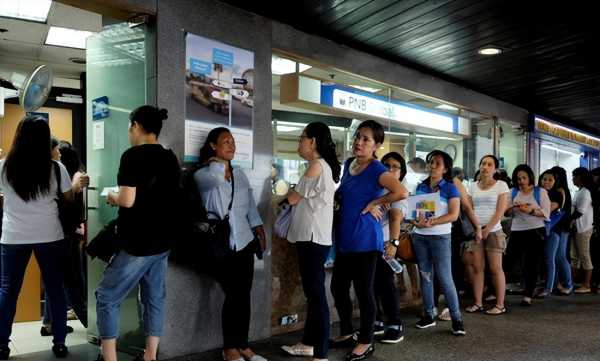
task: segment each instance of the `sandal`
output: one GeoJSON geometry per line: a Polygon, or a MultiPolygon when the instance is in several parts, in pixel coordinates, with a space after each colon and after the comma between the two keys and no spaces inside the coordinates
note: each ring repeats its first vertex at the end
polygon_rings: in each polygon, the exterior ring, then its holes
{"type": "Polygon", "coordinates": [[[465,308],[465,312],[470,313],[477,313],[485,311],[483,305],[478,305],[474,304],[465,308]]]}
{"type": "Polygon", "coordinates": [[[448,308],[444,308],[442,312],[439,314],[437,318],[441,321],[450,321],[452,320],[449,309],[448,308]]]}
{"type": "Polygon", "coordinates": [[[524,299],[520,302],[520,306],[527,307],[532,306],[532,300],[528,301],[524,299]]]}
{"type": "Polygon", "coordinates": [[[495,316],[501,315],[506,313],[507,311],[505,307],[499,307],[498,305],[494,305],[494,306],[484,312],[484,314],[488,315],[495,316]],[[496,311],[491,311],[493,310],[498,310],[496,311]]]}

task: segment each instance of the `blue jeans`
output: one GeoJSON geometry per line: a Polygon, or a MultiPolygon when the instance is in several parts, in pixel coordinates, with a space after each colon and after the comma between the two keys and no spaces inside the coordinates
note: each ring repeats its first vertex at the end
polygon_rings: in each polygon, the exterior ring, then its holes
{"type": "Polygon", "coordinates": [[[120,307],[127,295],[140,284],[140,296],[143,307],[143,319],[145,335],[161,337],[162,333],[164,320],[164,306],[166,293],[165,286],[165,278],[168,262],[168,252],[150,256],[136,257],[122,250],[110,261],[96,290],[96,298],[97,324],[101,339],[113,339],[118,337],[118,327],[120,307]]]}
{"type": "Polygon", "coordinates": [[[65,240],[55,242],[18,245],[10,245],[4,244],[0,245],[1,268],[0,277],[0,345],[7,345],[9,342],[16,309],[17,300],[19,295],[27,265],[33,251],[39,265],[47,294],[51,302],[51,311],[53,322],[53,344],[64,344],[66,335],[66,310],[65,297],[63,289],[64,269],[67,249],[65,240]]]}
{"type": "Polygon", "coordinates": [[[459,307],[459,303],[456,288],[452,278],[451,257],[451,234],[439,235],[423,235],[412,233],[413,246],[417,260],[420,273],[421,287],[425,311],[429,316],[434,317],[434,302],[433,277],[436,276],[440,284],[453,320],[461,320],[462,318],[459,307]]]}
{"type": "MultiPolygon", "coordinates": [[[[558,268],[558,278],[563,287],[570,289],[574,288],[573,287],[573,280],[571,276],[571,265],[567,257],[567,247],[569,243],[569,232],[562,232],[559,234],[552,232],[551,235],[555,234],[558,241],[557,251],[555,258],[555,263],[558,268]]],[[[546,287],[548,284],[546,281],[546,287]]],[[[550,285],[554,286],[553,284],[550,285]]]]}

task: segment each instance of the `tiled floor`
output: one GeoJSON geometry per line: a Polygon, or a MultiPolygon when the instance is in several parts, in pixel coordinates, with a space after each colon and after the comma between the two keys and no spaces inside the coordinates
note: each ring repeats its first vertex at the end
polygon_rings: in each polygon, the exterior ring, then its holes
{"type": "MultiPolygon", "coordinates": [[[[16,356],[50,350],[52,347],[52,336],[46,337],[40,336],[41,321],[16,323],[13,326],[10,345],[11,351],[11,356],[16,356]]],[[[78,345],[87,344],[86,330],[79,321],[68,321],[68,325],[74,328],[74,332],[67,335],[66,344],[69,347],[78,345]]]]}

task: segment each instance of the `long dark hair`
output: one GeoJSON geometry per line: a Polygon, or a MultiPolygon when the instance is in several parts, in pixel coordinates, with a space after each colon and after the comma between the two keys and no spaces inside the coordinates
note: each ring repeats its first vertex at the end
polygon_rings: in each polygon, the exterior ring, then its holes
{"type": "Polygon", "coordinates": [[[11,148],[5,160],[3,170],[7,180],[19,197],[26,202],[37,199],[42,194],[47,194],[50,189],[50,181],[52,165],[51,154],[51,138],[49,125],[42,117],[36,116],[27,116],[20,121],[17,128],[11,148]]]}
{"type": "Polygon", "coordinates": [[[210,143],[217,144],[219,138],[221,134],[226,132],[230,134],[230,129],[223,127],[218,127],[213,129],[209,132],[207,136],[204,144],[200,150],[199,158],[198,163],[203,165],[212,157],[216,156],[215,150],[211,147],[210,143]]]}
{"type": "Polygon", "coordinates": [[[396,152],[389,152],[382,157],[381,161],[383,164],[386,160],[390,159],[394,159],[400,163],[400,174],[399,181],[403,180],[407,172],[407,168],[405,160],[402,156],[402,155],[396,152]]]}
{"type": "MultiPolygon", "coordinates": [[[[426,164],[429,164],[432,158],[436,156],[441,156],[443,160],[444,166],[446,170],[442,176],[443,179],[447,181],[452,181],[452,175],[453,161],[449,154],[443,151],[439,150],[432,150],[426,157],[426,164]]],[[[430,176],[423,182],[430,183],[430,176]]]]}
{"type": "MultiPolygon", "coordinates": [[[[376,144],[382,144],[385,139],[385,132],[383,126],[379,123],[373,120],[366,120],[360,124],[356,130],[355,136],[360,129],[367,128],[371,130],[373,135],[373,138],[376,144]]],[[[373,158],[377,158],[376,154],[377,153],[373,152],[373,158]]]]}
{"type": "Polygon", "coordinates": [[[62,140],[59,144],[59,149],[61,156],[61,162],[65,167],[72,179],[76,172],[83,170],[83,166],[79,156],[75,149],[70,143],[62,140]]]}
{"type": "Polygon", "coordinates": [[[571,172],[574,177],[578,177],[582,186],[592,193],[594,192],[594,184],[593,179],[590,172],[587,168],[582,167],[578,167],[571,172]]]}
{"type": "Polygon", "coordinates": [[[330,167],[332,172],[332,176],[335,183],[339,182],[341,169],[341,165],[337,157],[335,144],[332,139],[330,130],[328,126],[321,122],[312,122],[306,126],[304,131],[307,137],[315,139],[317,151],[330,167]]]}
{"type": "MultiPolygon", "coordinates": [[[[565,169],[559,166],[554,166],[551,170],[555,176],[555,181],[556,189],[562,189],[564,193],[565,197],[565,205],[571,205],[571,197],[570,190],[568,184],[567,174],[565,169]]],[[[570,208],[568,211],[570,212],[570,208]]]]}
{"type": "Polygon", "coordinates": [[[529,181],[529,185],[535,185],[535,177],[533,171],[529,165],[525,164],[520,164],[514,168],[512,175],[512,179],[513,187],[518,188],[518,172],[522,171],[524,172],[528,175],[529,181]]]}

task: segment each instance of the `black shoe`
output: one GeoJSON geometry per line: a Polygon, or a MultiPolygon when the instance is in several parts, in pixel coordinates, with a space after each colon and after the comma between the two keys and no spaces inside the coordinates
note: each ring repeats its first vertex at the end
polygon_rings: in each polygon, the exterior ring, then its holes
{"type": "Polygon", "coordinates": [[[428,315],[424,317],[416,323],[416,327],[420,329],[423,329],[435,326],[436,325],[436,321],[430,316],[428,315]]]}
{"type": "MultiPolygon", "coordinates": [[[[41,337],[42,336],[49,336],[53,335],[51,328],[45,327],[47,326],[42,326],[40,330],[41,337]]],[[[69,334],[74,332],[74,329],[70,326],[66,325],[67,334],[69,334]]]]}
{"type": "Polygon", "coordinates": [[[8,345],[0,345],[0,360],[8,360],[9,358],[10,352],[10,347],[9,349],[8,345]]]}
{"type": "Polygon", "coordinates": [[[329,340],[329,344],[330,348],[351,348],[355,347],[357,342],[353,335],[351,336],[346,339],[340,341],[336,341],[332,339],[329,340]]]}
{"type": "Polygon", "coordinates": [[[385,331],[385,326],[381,324],[375,324],[374,329],[374,330],[373,334],[377,336],[379,335],[383,335],[385,331]]]}
{"type": "Polygon", "coordinates": [[[387,329],[382,337],[379,341],[379,342],[387,344],[395,344],[404,340],[404,329],[403,325],[399,325],[399,329],[393,328],[387,328],[387,329]]]}
{"type": "Polygon", "coordinates": [[[462,320],[453,320],[452,323],[452,334],[456,336],[462,336],[466,335],[466,331],[464,329],[464,325],[462,320]]]}
{"type": "MultiPolygon", "coordinates": [[[[133,360],[134,361],[144,361],[143,354],[138,354],[138,356],[137,354],[133,360]]],[[[152,360],[155,361],[157,360],[152,360]]]]}
{"type": "Polygon", "coordinates": [[[68,348],[63,344],[55,344],[52,348],[53,354],[54,352],[55,357],[60,358],[66,358],[66,357],[68,354],[68,348]]]}
{"type": "Polygon", "coordinates": [[[374,352],[375,351],[374,344],[370,344],[370,345],[364,353],[359,355],[352,352],[346,355],[345,358],[346,361],[358,361],[366,359],[370,357],[374,352]]]}

